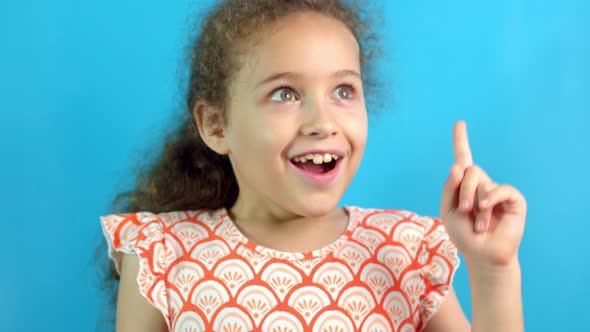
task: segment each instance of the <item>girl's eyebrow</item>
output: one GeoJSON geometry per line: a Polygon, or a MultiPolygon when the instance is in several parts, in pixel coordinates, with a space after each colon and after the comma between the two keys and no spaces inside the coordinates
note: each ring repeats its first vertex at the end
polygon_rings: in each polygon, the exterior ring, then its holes
{"type": "MultiPolygon", "coordinates": [[[[300,74],[292,72],[282,72],[280,73],[274,74],[263,80],[256,85],[256,89],[260,86],[271,82],[280,79],[296,79],[302,76],[300,74]]],[[[345,69],[346,70],[340,70],[333,73],[330,76],[334,78],[339,78],[349,76],[354,76],[360,79],[361,75],[357,71],[345,69]]]]}

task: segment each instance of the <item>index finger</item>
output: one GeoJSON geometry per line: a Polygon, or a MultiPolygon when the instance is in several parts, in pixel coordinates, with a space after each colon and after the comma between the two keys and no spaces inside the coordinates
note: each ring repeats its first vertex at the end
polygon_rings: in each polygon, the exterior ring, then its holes
{"type": "Polygon", "coordinates": [[[455,162],[464,169],[472,165],[473,165],[472,155],[468,140],[467,134],[466,123],[463,121],[458,121],[454,127],[454,133],[453,138],[454,148],[455,162]]]}

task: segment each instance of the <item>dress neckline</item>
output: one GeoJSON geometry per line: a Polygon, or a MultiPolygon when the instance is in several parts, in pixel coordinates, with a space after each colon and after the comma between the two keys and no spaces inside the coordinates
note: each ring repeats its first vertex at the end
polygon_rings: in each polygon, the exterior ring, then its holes
{"type": "Polygon", "coordinates": [[[347,241],[348,241],[359,223],[358,212],[359,208],[351,206],[342,206],[348,217],[348,223],[344,233],[339,236],[335,241],[321,248],[306,252],[291,252],[278,250],[260,245],[249,239],[240,231],[231,218],[226,208],[222,207],[219,211],[219,218],[232,235],[237,240],[247,247],[255,251],[259,254],[268,257],[289,260],[301,260],[326,256],[342,246],[347,241]]]}

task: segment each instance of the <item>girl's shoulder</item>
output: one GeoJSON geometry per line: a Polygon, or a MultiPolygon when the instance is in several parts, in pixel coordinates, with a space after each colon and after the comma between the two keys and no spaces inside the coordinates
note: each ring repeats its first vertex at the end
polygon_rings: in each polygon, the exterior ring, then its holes
{"type": "MultiPolygon", "coordinates": [[[[210,241],[217,239],[226,242],[247,242],[247,240],[235,226],[225,207],[214,210],[205,209],[165,212],[156,214],[148,212],[142,212],[124,215],[123,220],[136,226],[147,236],[155,237],[149,230],[169,235],[179,240],[189,247],[195,243],[206,239],[210,241]]],[[[442,220],[434,216],[425,215],[406,209],[378,208],[370,208],[355,206],[343,206],[349,216],[349,225],[348,230],[357,233],[361,231],[373,231],[381,233],[385,238],[397,240],[405,238],[433,240],[432,237],[443,238],[447,237],[442,220]]],[[[115,219],[115,223],[121,221],[121,217],[115,219]]]]}
{"type": "Polygon", "coordinates": [[[444,230],[444,226],[442,220],[438,217],[420,214],[410,210],[402,209],[374,208],[367,208],[352,206],[348,206],[344,208],[347,209],[351,218],[351,222],[356,223],[358,227],[378,230],[387,234],[390,234],[394,232],[401,233],[411,232],[424,235],[429,234],[436,230],[444,230]]]}
{"type": "Polygon", "coordinates": [[[100,217],[102,229],[109,248],[109,255],[114,262],[118,273],[120,269],[120,254],[134,254],[140,257],[147,257],[155,254],[159,250],[165,252],[168,260],[178,255],[184,250],[204,240],[219,237],[226,237],[226,228],[221,226],[226,223],[227,216],[224,209],[212,210],[190,210],[155,213],[146,211],[140,212],[105,215],[100,217]]]}
{"type": "MultiPolygon", "coordinates": [[[[105,215],[100,217],[105,236],[124,249],[129,249],[143,241],[153,241],[160,240],[168,235],[189,245],[205,238],[218,237],[227,239],[238,236],[238,231],[231,220],[225,207],[214,210],[206,209],[163,212],[159,213],[141,212],[105,215]]],[[[405,235],[409,233],[421,237],[436,232],[444,235],[444,225],[438,217],[422,215],[410,210],[381,208],[367,208],[356,206],[343,206],[349,216],[350,221],[349,230],[357,230],[361,229],[377,231],[388,237],[405,235]]]]}
{"type": "Polygon", "coordinates": [[[134,235],[139,231],[147,234],[147,230],[155,230],[166,233],[171,232],[178,232],[188,228],[200,227],[215,228],[228,217],[225,208],[214,210],[203,209],[199,210],[191,210],[175,211],[155,213],[146,211],[130,213],[114,214],[99,217],[106,233],[123,233],[123,229],[127,235],[134,235]]]}

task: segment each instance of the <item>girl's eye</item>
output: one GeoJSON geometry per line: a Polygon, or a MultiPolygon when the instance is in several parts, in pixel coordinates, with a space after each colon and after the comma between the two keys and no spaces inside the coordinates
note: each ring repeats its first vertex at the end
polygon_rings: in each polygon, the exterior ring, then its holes
{"type": "Polygon", "coordinates": [[[293,90],[287,87],[280,87],[273,92],[271,96],[271,100],[275,101],[284,102],[291,102],[295,100],[296,98],[295,94],[293,90]]]}
{"type": "Polygon", "coordinates": [[[335,90],[334,98],[346,99],[352,99],[353,93],[353,88],[347,85],[344,85],[339,87],[335,90]]]}

